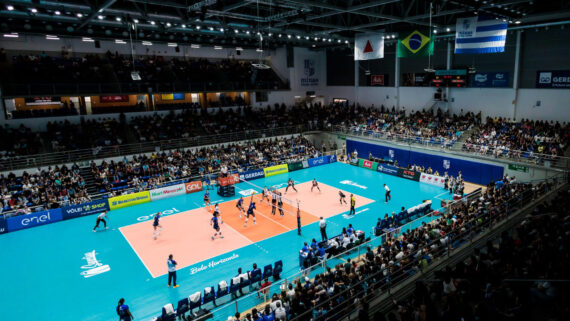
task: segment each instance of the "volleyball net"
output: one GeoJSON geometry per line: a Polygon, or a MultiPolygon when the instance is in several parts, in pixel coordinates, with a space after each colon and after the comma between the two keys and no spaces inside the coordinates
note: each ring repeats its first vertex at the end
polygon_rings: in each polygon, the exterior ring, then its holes
{"type": "Polygon", "coordinates": [[[292,215],[296,217],[298,208],[300,208],[300,201],[296,199],[294,200],[284,197],[284,191],[278,191],[278,189],[283,187],[283,184],[270,186],[266,186],[268,192],[266,196],[263,195],[264,188],[245,180],[240,180],[241,183],[245,183],[245,186],[241,186],[235,185],[236,192],[244,198],[244,208],[247,209],[249,199],[252,199],[256,204],[257,210],[263,213],[273,213],[273,207],[272,199],[276,199],[280,196],[282,201],[282,205],[279,205],[278,201],[275,202],[275,215],[280,215],[282,210],[284,215],[292,215]]]}

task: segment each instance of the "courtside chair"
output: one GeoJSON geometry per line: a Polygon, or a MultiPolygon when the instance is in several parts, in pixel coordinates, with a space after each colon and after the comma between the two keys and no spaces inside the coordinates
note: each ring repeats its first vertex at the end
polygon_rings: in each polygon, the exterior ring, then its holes
{"type": "Polygon", "coordinates": [[[194,292],[196,293],[192,294],[188,297],[189,301],[189,307],[191,315],[193,312],[191,311],[195,308],[199,308],[197,309],[200,310],[202,302],[201,299],[201,292],[194,292]]]}
{"type": "Polygon", "coordinates": [[[218,290],[216,296],[217,300],[218,299],[230,293],[229,292],[229,291],[227,283],[225,280],[223,280],[219,282],[218,286],[218,290]]]}
{"type": "Polygon", "coordinates": [[[185,314],[190,310],[189,307],[189,302],[188,298],[184,298],[184,299],[178,301],[178,303],[176,311],[176,316],[181,319],[186,320],[185,314]]]}
{"type": "Polygon", "coordinates": [[[249,273],[246,272],[239,275],[240,281],[240,289],[242,289],[250,285],[249,273]]]}
{"type": "Polygon", "coordinates": [[[162,312],[161,321],[172,321],[176,320],[176,314],[174,310],[173,305],[170,303],[167,304],[162,307],[162,312]]]}
{"type": "Polygon", "coordinates": [[[273,275],[273,271],[272,266],[271,264],[264,266],[263,278],[268,278],[272,276],[273,275]]]}
{"type": "Polygon", "coordinates": [[[212,286],[210,287],[206,287],[204,290],[203,303],[204,305],[210,302],[213,302],[213,305],[216,306],[216,302],[215,301],[216,297],[214,287],[212,286]]]}
{"type": "Polygon", "coordinates": [[[260,269],[256,269],[252,271],[251,272],[250,284],[253,285],[257,283],[258,285],[259,286],[262,279],[261,271],[260,269]]]}
{"type": "Polygon", "coordinates": [[[274,263],[273,276],[275,280],[278,280],[280,278],[280,274],[281,274],[283,269],[283,265],[282,260],[279,260],[274,263]]]}
{"type": "Polygon", "coordinates": [[[240,288],[240,286],[241,278],[238,276],[231,279],[230,284],[229,292],[231,293],[232,297],[232,298],[236,298],[237,296],[236,292],[238,292],[240,288]]]}

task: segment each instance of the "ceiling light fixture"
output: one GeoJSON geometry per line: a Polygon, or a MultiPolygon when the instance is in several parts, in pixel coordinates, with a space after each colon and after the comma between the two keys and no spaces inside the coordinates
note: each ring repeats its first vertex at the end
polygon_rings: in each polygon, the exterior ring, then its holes
{"type": "Polygon", "coordinates": [[[214,46],[215,51],[216,50],[220,50],[224,48],[221,46],[214,46]]]}
{"type": "Polygon", "coordinates": [[[186,28],[186,25],[184,24],[181,25],[182,28],[186,28]]]}
{"type": "Polygon", "coordinates": [[[7,38],[17,38],[19,37],[18,33],[11,33],[9,34],[4,34],[4,37],[7,38]]]}
{"type": "Polygon", "coordinates": [[[121,17],[116,17],[116,21],[119,22],[122,20],[121,17]]]}
{"type": "Polygon", "coordinates": [[[167,27],[171,27],[171,23],[167,22],[166,25],[167,27]]]}
{"type": "Polygon", "coordinates": [[[14,7],[10,5],[7,5],[6,7],[8,11],[10,11],[14,10],[14,7]]]}
{"type": "Polygon", "coordinates": [[[104,16],[100,15],[98,17],[99,20],[103,20],[104,18],[104,16]]]}
{"type": "Polygon", "coordinates": [[[83,16],[83,14],[81,13],[77,13],[77,17],[80,18],[84,17],[83,16]]]}
{"type": "Polygon", "coordinates": [[[29,10],[33,13],[37,13],[37,9],[33,8],[32,8],[29,10]]]}
{"type": "Polygon", "coordinates": [[[155,21],[150,21],[151,26],[152,25],[155,25],[155,21]]]}
{"type": "Polygon", "coordinates": [[[84,42],[93,42],[95,41],[91,38],[87,37],[83,37],[82,40],[84,42]]]}
{"type": "Polygon", "coordinates": [[[53,13],[56,15],[60,15],[62,13],[58,10],[57,10],[53,13]]]}

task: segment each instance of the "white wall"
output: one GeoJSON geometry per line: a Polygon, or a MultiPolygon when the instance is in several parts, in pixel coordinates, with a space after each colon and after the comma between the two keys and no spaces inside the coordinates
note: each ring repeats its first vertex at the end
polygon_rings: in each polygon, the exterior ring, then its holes
{"type": "Polygon", "coordinates": [[[515,91],[511,88],[452,88],[450,91],[450,95],[449,100],[453,99],[454,101],[450,103],[450,112],[453,113],[459,114],[462,108],[466,112],[470,111],[475,113],[482,112],[482,119],[488,116],[499,116],[513,119],[514,113],[514,109],[515,91]]]}
{"type": "Polygon", "coordinates": [[[570,122],[570,89],[520,89],[518,94],[517,105],[517,119],[554,120],[552,121],[566,122],[570,122]],[[536,106],[537,101],[541,102],[540,106],[536,106]]]}
{"type": "MultiPolygon", "coordinates": [[[[45,51],[50,55],[59,55],[64,47],[71,51],[71,55],[78,54],[95,53],[104,54],[109,50],[114,53],[116,51],[124,55],[131,55],[131,47],[129,43],[123,45],[114,43],[114,40],[100,40],[101,48],[95,48],[94,42],[84,42],[78,38],[60,38],[60,40],[48,40],[44,37],[32,35],[20,35],[20,38],[0,38],[0,48],[4,48],[9,51],[45,51]]],[[[185,57],[204,57],[216,59],[221,59],[233,56],[237,59],[260,59],[260,54],[253,49],[244,49],[238,57],[236,53],[235,45],[227,45],[221,50],[215,50],[212,46],[202,45],[201,48],[194,49],[190,47],[190,44],[179,44],[180,51],[176,52],[174,47],[168,47],[166,43],[167,39],[161,39],[162,43],[150,40],[154,44],[151,46],[143,46],[140,41],[135,41],[134,47],[136,55],[155,55],[185,57]]],[[[263,57],[274,55],[274,50],[268,50],[263,53],[263,57]]],[[[176,40],[168,40],[168,42],[176,42],[176,40]]]]}

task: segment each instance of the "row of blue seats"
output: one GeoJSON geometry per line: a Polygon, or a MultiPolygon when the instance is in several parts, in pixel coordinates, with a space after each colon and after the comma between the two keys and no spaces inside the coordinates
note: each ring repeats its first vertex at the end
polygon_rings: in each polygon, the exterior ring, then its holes
{"type": "Polygon", "coordinates": [[[283,267],[282,260],[274,262],[274,267],[270,264],[265,266],[262,274],[260,269],[249,271],[232,278],[228,287],[227,282],[223,280],[219,282],[217,291],[215,291],[214,286],[206,287],[203,292],[203,297],[200,291],[194,293],[189,296],[178,301],[176,311],[171,303],[165,305],[162,309],[162,314],[155,320],[166,321],[173,321],[177,318],[186,318],[187,312],[193,317],[199,317],[208,313],[208,309],[202,309],[202,306],[210,302],[217,307],[216,300],[231,294],[231,299],[237,298],[237,293],[242,291],[245,287],[250,287],[255,284],[261,285],[261,281],[266,278],[272,277],[276,280],[280,278],[283,267]],[[192,311],[197,308],[197,312],[192,311]]]}
{"type": "Polygon", "coordinates": [[[431,201],[428,201],[408,209],[409,210],[402,211],[394,215],[387,218],[379,218],[377,224],[374,228],[374,234],[377,236],[381,235],[387,229],[391,227],[400,226],[407,223],[428,213],[431,211],[431,201]]]}

